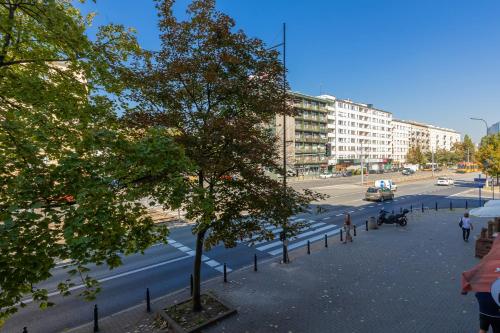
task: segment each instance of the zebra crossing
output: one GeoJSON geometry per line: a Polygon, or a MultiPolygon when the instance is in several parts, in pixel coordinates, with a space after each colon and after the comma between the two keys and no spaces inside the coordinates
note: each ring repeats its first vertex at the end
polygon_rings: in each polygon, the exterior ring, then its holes
{"type": "MultiPolygon", "coordinates": [[[[324,222],[319,222],[312,220],[307,220],[309,226],[293,237],[289,239],[288,248],[290,250],[306,245],[308,241],[312,243],[323,239],[326,234],[328,237],[340,233],[340,227],[335,224],[328,224],[324,222]]],[[[269,240],[253,241],[251,240],[246,244],[250,247],[254,247],[259,251],[267,253],[274,256],[282,253],[282,242],[279,238],[279,234],[282,230],[282,227],[272,226],[268,226],[266,229],[274,234],[274,240],[269,240]]],[[[293,223],[296,222],[303,222],[307,219],[293,217],[289,220],[293,223]]]]}
{"type": "MultiPolygon", "coordinates": [[[[335,214],[335,212],[331,212],[328,216],[317,217],[317,220],[295,216],[290,218],[290,222],[308,222],[309,226],[293,237],[288,240],[288,250],[292,250],[299,247],[306,246],[308,241],[311,243],[324,239],[325,234],[328,237],[339,234],[342,227],[336,224],[327,223],[328,220],[331,220],[336,217],[344,216],[345,212],[335,214]]],[[[279,238],[279,234],[283,229],[278,226],[267,225],[266,229],[274,234],[274,239],[270,240],[255,240],[260,236],[255,236],[241,242],[250,247],[255,247],[256,250],[267,253],[273,256],[281,254],[283,250],[282,246],[282,242],[279,238]]],[[[366,209],[375,208],[379,209],[386,205],[391,205],[391,201],[384,203],[372,203],[372,204],[360,207],[352,207],[346,212],[352,214],[358,212],[366,211],[366,209]]],[[[393,202],[403,201],[411,197],[407,195],[396,198],[393,202]]]]}

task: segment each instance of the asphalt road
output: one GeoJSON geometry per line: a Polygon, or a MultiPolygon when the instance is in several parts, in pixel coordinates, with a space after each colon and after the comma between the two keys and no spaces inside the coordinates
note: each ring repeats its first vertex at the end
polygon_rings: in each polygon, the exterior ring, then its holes
{"type": "MultiPolygon", "coordinates": [[[[87,302],[76,296],[82,289],[78,281],[72,296],[62,297],[55,292],[58,281],[67,277],[63,266],[54,269],[52,278],[39,285],[55,293],[50,298],[56,305],[43,311],[31,302],[8,320],[0,332],[21,332],[24,326],[28,327],[30,333],[38,332],[42,333],[59,332],[92,321],[93,305],[98,303],[100,316],[107,316],[143,302],[145,298],[146,287],[150,289],[152,299],[189,286],[189,277],[192,270],[195,240],[188,225],[171,230],[168,245],[160,244],[148,249],[144,255],[136,254],[123,258],[124,265],[111,271],[106,266],[92,267],[92,276],[102,281],[102,291],[94,302],[87,302]]],[[[458,176],[456,186],[440,187],[434,185],[434,179],[408,183],[399,183],[394,201],[381,203],[367,202],[363,200],[365,188],[356,184],[359,177],[308,181],[294,184],[298,188],[307,187],[330,196],[325,200],[312,206],[311,212],[295,216],[292,220],[304,219],[310,222],[310,226],[289,243],[290,249],[303,247],[308,241],[322,241],[325,234],[332,238],[338,234],[343,221],[343,213],[350,212],[356,225],[363,225],[370,216],[376,216],[381,208],[398,211],[403,208],[421,209],[422,204],[428,208],[434,209],[436,201],[440,208],[448,208],[451,199],[454,207],[464,207],[466,198],[469,207],[478,206],[474,196],[477,190],[470,187],[471,175],[458,176]],[[321,205],[324,212],[317,214],[317,205],[321,205]],[[468,198],[460,193],[468,193],[468,198]]],[[[281,256],[281,243],[277,240],[251,245],[242,242],[235,248],[227,249],[220,245],[205,254],[202,275],[204,279],[222,275],[222,264],[226,263],[229,271],[251,265],[255,253],[261,259],[281,256]]],[[[277,235],[279,230],[272,230],[277,235]]]]}

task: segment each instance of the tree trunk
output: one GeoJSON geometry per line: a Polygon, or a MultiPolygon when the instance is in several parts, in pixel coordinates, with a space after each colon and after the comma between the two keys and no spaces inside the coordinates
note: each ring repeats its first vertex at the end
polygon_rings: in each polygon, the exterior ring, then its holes
{"type": "Polygon", "coordinates": [[[205,231],[202,231],[197,234],[196,241],[196,249],[193,272],[193,300],[192,298],[193,304],[193,311],[198,312],[202,310],[201,301],[201,261],[203,250],[203,246],[205,231]]]}

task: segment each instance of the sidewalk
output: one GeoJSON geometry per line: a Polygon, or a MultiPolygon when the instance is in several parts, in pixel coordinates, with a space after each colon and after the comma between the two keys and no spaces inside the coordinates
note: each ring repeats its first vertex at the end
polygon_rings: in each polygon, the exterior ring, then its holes
{"type": "MultiPolygon", "coordinates": [[[[474,295],[460,295],[460,273],[479,262],[474,257],[474,240],[467,243],[462,242],[458,221],[464,210],[451,211],[447,210],[412,213],[407,227],[403,228],[385,224],[381,229],[366,231],[358,227],[358,235],[351,244],[340,244],[337,236],[329,240],[329,247],[325,249],[322,242],[314,244],[310,256],[303,247],[291,253],[292,262],[287,265],[280,265],[275,258],[259,265],[259,271],[255,272],[250,268],[229,273],[229,283],[224,284],[221,276],[204,284],[203,290],[211,290],[225,300],[237,307],[239,313],[202,332],[308,332],[442,332],[465,333],[478,331],[478,311],[474,295]]],[[[153,327],[153,315],[147,315],[143,304],[137,307],[100,321],[100,332],[163,332],[153,327]]],[[[153,308],[158,309],[189,296],[186,289],[153,302],[153,308]]],[[[475,227],[470,238],[478,233],[488,219],[473,219],[475,227]]],[[[70,331],[81,333],[92,332],[92,326],[88,325],[70,331]]]]}

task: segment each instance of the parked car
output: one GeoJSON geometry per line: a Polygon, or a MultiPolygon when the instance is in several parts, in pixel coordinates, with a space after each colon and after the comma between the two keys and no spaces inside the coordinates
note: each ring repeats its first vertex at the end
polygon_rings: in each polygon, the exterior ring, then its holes
{"type": "Polygon", "coordinates": [[[331,178],[333,177],[333,174],[331,173],[322,173],[324,174],[320,174],[319,177],[320,178],[322,179],[331,178]]]}
{"type": "Polygon", "coordinates": [[[405,168],[404,170],[403,168],[402,175],[408,176],[414,174],[415,172],[414,170],[409,168],[405,168]]]}
{"type": "Polygon", "coordinates": [[[454,185],[454,180],[452,178],[446,177],[439,177],[436,182],[436,185],[441,186],[447,186],[454,185]]]}
{"type": "Polygon", "coordinates": [[[353,172],[350,170],[346,171],[345,170],[342,174],[343,177],[349,177],[353,175],[353,172]]]}
{"type": "Polygon", "coordinates": [[[365,195],[365,200],[370,201],[378,201],[393,200],[394,198],[394,192],[387,188],[385,188],[369,187],[366,192],[365,195]]]}

